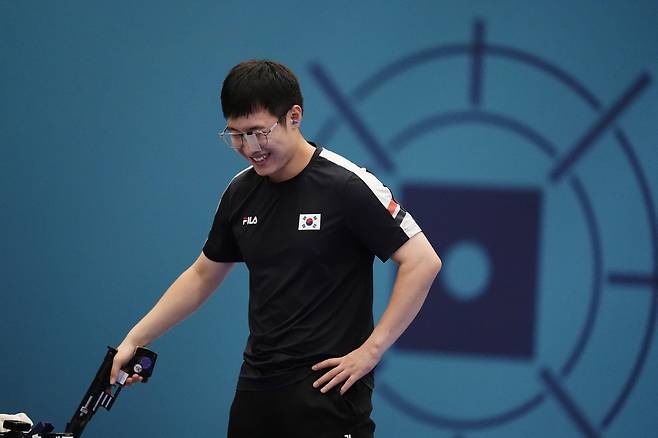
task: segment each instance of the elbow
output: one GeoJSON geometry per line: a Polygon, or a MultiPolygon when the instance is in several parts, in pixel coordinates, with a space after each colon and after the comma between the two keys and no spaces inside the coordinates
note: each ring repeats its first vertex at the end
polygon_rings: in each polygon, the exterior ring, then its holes
{"type": "Polygon", "coordinates": [[[435,261],[434,265],[436,270],[437,275],[439,273],[442,267],[442,261],[439,257],[439,256],[435,254],[435,261]]]}
{"type": "Polygon", "coordinates": [[[432,258],[431,261],[431,267],[434,273],[434,276],[438,275],[442,267],[442,261],[436,253],[434,253],[432,258]]]}
{"type": "Polygon", "coordinates": [[[433,249],[432,251],[428,251],[422,259],[421,265],[427,274],[427,276],[431,278],[432,282],[438,274],[442,267],[442,261],[433,249]]]}

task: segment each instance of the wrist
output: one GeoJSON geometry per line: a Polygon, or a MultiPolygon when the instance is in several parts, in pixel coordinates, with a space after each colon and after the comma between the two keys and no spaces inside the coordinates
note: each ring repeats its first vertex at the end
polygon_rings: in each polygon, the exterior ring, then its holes
{"type": "Polygon", "coordinates": [[[124,340],[120,343],[119,348],[130,348],[135,349],[139,346],[141,346],[145,345],[135,334],[131,333],[130,333],[123,339],[124,340]]]}
{"type": "Polygon", "coordinates": [[[383,343],[372,337],[371,337],[362,345],[368,353],[379,361],[383,355],[386,349],[383,343]]]}

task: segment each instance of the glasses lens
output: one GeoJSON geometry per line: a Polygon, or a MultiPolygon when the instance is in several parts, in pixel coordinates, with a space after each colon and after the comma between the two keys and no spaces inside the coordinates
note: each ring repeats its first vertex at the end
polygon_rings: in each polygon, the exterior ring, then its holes
{"type": "Polygon", "coordinates": [[[225,144],[234,149],[240,149],[242,146],[242,134],[234,133],[227,130],[225,130],[219,134],[219,136],[225,144]]]}

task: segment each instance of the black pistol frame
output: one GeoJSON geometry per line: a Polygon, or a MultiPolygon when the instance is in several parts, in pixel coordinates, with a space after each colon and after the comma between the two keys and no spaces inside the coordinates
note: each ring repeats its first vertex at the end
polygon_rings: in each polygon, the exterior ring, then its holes
{"type": "Polygon", "coordinates": [[[66,427],[66,433],[72,434],[74,438],[79,438],[87,425],[94,415],[98,408],[102,407],[109,411],[125,383],[126,379],[134,374],[141,376],[143,383],[147,382],[153,371],[157,357],[157,354],[143,347],[138,347],[134,356],[128,364],[122,368],[115,384],[110,385],[110,378],[114,356],[118,353],[116,349],[108,346],[108,350],[93,380],[73,416],[66,427]]]}

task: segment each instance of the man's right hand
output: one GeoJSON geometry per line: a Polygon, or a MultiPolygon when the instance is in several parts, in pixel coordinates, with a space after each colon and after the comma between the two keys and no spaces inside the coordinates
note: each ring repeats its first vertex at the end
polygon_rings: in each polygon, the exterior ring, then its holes
{"type": "MultiPolygon", "coordinates": [[[[125,341],[118,346],[116,356],[114,356],[110,380],[110,384],[115,384],[120,369],[130,361],[133,357],[138,346],[125,341]]],[[[136,373],[126,379],[124,386],[129,386],[134,383],[140,382],[144,379],[136,373]]]]}

